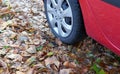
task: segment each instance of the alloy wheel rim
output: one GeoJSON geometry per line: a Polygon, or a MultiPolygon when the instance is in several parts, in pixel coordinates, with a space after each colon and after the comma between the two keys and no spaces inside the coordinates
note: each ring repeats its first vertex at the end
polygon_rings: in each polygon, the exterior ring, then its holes
{"type": "Polygon", "coordinates": [[[68,1],[69,0],[47,0],[47,12],[48,18],[50,22],[52,28],[58,35],[62,37],[66,37],[69,36],[72,30],[73,24],[73,17],[71,7],[68,1]]]}

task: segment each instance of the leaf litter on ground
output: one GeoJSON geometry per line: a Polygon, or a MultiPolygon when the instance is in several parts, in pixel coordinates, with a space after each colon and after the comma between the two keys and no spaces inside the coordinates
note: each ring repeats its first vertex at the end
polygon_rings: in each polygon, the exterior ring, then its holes
{"type": "Polygon", "coordinates": [[[0,0],[0,74],[120,74],[120,63],[119,61],[120,57],[114,54],[106,48],[96,42],[89,37],[85,38],[84,40],[77,44],[73,45],[67,45],[63,44],[60,40],[55,38],[48,27],[47,21],[44,12],[44,5],[42,1],[43,0],[0,0]]]}

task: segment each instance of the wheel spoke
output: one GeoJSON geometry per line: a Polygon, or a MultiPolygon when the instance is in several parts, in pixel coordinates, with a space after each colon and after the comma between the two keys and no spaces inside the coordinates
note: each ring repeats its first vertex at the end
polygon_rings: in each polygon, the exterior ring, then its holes
{"type": "Polygon", "coordinates": [[[62,25],[67,33],[69,33],[71,30],[72,29],[72,25],[67,24],[65,21],[62,21],[62,25]]]}
{"type": "Polygon", "coordinates": [[[55,0],[51,0],[51,2],[54,8],[57,6],[57,2],[56,4],[55,0]]]}
{"type": "Polygon", "coordinates": [[[72,18],[73,18],[71,8],[68,2],[66,0],[67,3],[64,2],[64,0],[57,0],[57,3],[56,0],[48,0],[47,11],[50,24],[51,27],[54,31],[55,32],[60,36],[63,37],[67,37],[70,33],[72,30],[72,26],[71,21],[73,21],[72,18]],[[70,17],[70,21],[69,19],[70,17]]]}
{"type": "Polygon", "coordinates": [[[54,14],[54,9],[48,5],[47,8],[47,12],[53,14],[54,14]]]}
{"type": "Polygon", "coordinates": [[[58,5],[60,8],[64,0],[58,0],[58,5]]]}
{"type": "Polygon", "coordinates": [[[55,26],[56,20],[55,18],[54,18],[51,20],[50,20],[52,28],[57,27],[55,26]]]}
{"type": "Polygon", "coordinates": [[[64,36],[65,33],[63,32],[61,23],[58,23],[58,33],[60,36],[64,36]]]}
{"type": "Polygon", "coordinates": [[[69,7],[63,11],[62,16],[65,17],[72,17],[72,12],[70,7],[69,7]]]}

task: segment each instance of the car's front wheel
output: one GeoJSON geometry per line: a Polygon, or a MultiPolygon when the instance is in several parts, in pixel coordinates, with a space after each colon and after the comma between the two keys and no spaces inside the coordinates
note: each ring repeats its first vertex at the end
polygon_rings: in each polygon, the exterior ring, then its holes
{"type": "Polygon", "coordinates": [[[51,29],[54,35],[58,38],[63,42],[68,44],[72,44],[77,42],[81,39],[82,39],[85,34],[83,22],[82,13],[79,5],[78,0],[44,0],[45,10],[46,16],[51,29]]]}

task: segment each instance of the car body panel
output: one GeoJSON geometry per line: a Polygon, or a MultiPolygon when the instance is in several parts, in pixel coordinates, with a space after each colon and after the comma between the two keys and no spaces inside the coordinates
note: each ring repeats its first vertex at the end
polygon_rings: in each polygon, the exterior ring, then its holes
{"type": "Polygon", "coordinates": [[[119,55],[120,55],[120,29],[119,31],[120,27],[120,1],[118,0],[79,0],[80,5],[81,7],[84,20],[86,30],[87,34],[100,43],[107,47],[114,52],[119,55]],[[119,5],[118,3],[119,1],[119,5]]]}

